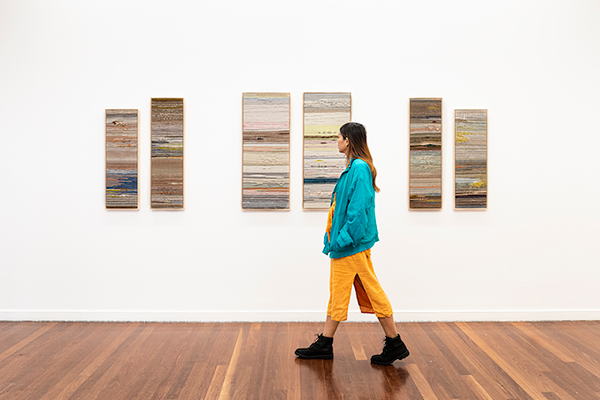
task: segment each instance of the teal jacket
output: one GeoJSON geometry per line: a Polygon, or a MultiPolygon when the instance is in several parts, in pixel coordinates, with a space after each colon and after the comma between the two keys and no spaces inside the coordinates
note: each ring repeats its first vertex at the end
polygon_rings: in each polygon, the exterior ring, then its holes
{"type": "Polygon", "coordinates": [[[371,170],[365,161],[353,158],[345,170],[341,174],[332,194],[331,205],[335,196],[335,206],[330,235],[325,234],[323,254],[329,254],[330,258],[340,258],[349,256],[371,248],[379,240],[375,214],[375,193],[372,182],[371,170]]]}

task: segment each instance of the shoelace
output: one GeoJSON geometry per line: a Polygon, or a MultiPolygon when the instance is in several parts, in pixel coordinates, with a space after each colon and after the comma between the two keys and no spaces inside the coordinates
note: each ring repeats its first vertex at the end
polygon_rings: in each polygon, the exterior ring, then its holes
{"type": "Polygon", "coordinates": [[[391,341],[389,345],[388,344],[387,340],[384,338],[382,342],[384,346],[382,352],[382,354],[386,354],[392,351],[391,341]]]}
{"type": "Polygon", "coordinates": [[[315,334],[316,338],[313,343],[308,347],[312,347],[311,348],[314,346],[318,344],[321,339],[322,335],[320,334],[315,334]]]}

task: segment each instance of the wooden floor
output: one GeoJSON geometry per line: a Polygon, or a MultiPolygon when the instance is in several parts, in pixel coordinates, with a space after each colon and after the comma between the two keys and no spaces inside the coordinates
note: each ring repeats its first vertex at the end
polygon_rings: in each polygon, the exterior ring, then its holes
{"type": "Polygon", "coordinates": [[[600,322],[579,322],[491,323],[418,323],[398,324],[399,330],[411,353],[409,357],[390,366],[370,365],[370,355],[381,352],[383,335],[378,323],[341,323],[334,342],[334,360],[301,360],[294,357],[294,349],[310,345],[322,324],[310,323],[211,323],[200,324],[134,323],[60,323],[0,322],[0,399],[328,399],[600,399],[600,322]]]}

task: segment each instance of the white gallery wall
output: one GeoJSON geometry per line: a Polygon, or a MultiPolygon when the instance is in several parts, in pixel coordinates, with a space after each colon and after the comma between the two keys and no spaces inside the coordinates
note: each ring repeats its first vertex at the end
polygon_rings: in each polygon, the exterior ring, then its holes
{"type": "MultiPolygon", "coordinates": [[[[375,199],[381,241],[372,249],[375,270],[392,303],[397,321],[475,320],[600,319],[599,198],[600,4],[597,0],[413,1],[120,1],[32,1],[0,0],[0,320],[323,321],[328,299],[329,259],[321,253],[327,212],[302,211],[302,93],[312,91],[351,91],[353,119],[366,125],[381,190],[375,199]],[[291,210],[284,212],[249,212],[241,210],[241,93],[253,91],[291,92],[291,210]],[[410,97],[443,97],[443,211],[420,212],[408,211],[408,106],[410,97]],[[185,101],[185,211],[150,211],[150,97],[183,97],[185,101]],[[453,210],[453,111],[459,108],[486,108],[489,120],[489,210],[461,213],[453,210]],[[140,108],[140,211],[106,211],[104,201],[105,147],[104,114],[106,108],[140,108]]],[[[376,321],[373,315],[360,315],[352,297],[350,319],[376,321]]]]}

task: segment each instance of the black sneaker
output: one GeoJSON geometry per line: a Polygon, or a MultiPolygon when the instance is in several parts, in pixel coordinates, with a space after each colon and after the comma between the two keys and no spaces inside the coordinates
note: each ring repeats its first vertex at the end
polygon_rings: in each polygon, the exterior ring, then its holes
{"type": "Polygon", "coordinates": [[[305,359],[333,359],[333,349],[332,344],[334,339],[330,337],[326,337],[321,334],[319,334],[314,342],[307,348],[299,348],[295,351],[295,355],[300,358],[305,359]]]}
{"type": "Polygon", "coordinates": [[[399,335],[394,338],[386,337],[384,341],[384,347],[382,353],[378,355],[373,355],[371,358],[371,363],[382,365],[388,365],[392,364],[396,360],[401,360],[405,358],[409,355],[409,352],[399,335]]]}

